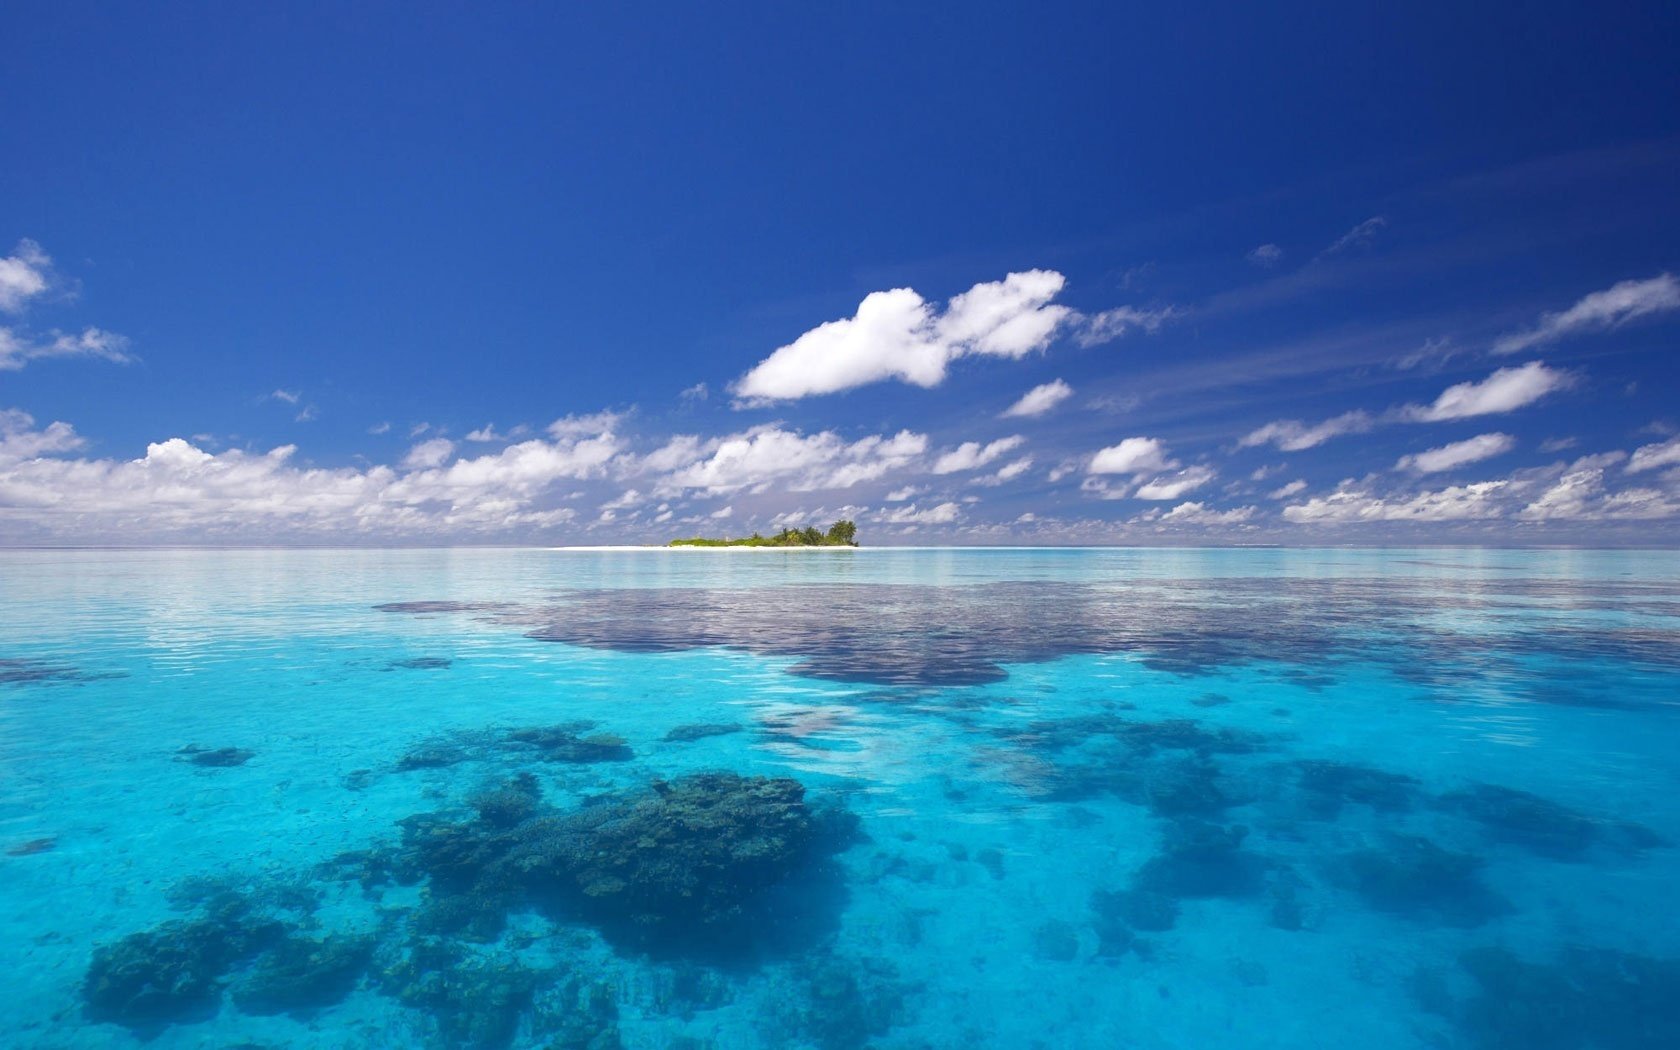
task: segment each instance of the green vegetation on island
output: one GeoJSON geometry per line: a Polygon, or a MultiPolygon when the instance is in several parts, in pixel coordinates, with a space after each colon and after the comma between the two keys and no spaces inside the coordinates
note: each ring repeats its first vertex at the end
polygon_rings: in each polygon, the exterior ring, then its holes
{"type": "Polygon", "coordinates": [[[766,537],[756,532],[746,538],[713,538],[699,537],[672,539],[667,546],[718,547],[856,547],[856,523],[842,518],[830,526],[825,534],[812,525],[802,529],[786,528],[774,536],[766,537]]]}

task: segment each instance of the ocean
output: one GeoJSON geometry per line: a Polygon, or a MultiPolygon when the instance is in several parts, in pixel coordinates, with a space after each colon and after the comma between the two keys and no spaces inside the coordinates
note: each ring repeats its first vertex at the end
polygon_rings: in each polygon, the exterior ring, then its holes
{"type": "Polygon", "coordinates": [[[0,552],[0,1045],[25,1047],[1067,1048],[1672,1048],[1680,1042],[1680,609],[1680,560],[1673,552],[1459,549],[261,550],[17,550],[0,552]]]}

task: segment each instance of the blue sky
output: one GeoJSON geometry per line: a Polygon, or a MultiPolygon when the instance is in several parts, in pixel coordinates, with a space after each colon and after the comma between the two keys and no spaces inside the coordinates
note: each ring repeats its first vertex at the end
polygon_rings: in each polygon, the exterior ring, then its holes
{"type": "Polygon", "coordinates": [[[1680,516],[1680,412],[1673,355],[1680,328],[1680,92],[1671,52],[1680,24],[1674,5],[1529,5],[1516,14],[1451,5],[1177,5],[1147,12],[1114,5],[622,5],[616,7],[17,4],[0,11],[0,470],[0,542],[631,542],[856,516],[864,542],[1667,543],[1680,516]]]}

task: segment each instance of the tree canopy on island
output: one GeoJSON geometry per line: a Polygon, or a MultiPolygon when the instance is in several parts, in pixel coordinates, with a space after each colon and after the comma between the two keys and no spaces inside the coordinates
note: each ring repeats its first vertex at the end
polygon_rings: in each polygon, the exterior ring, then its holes
{"type": "Polygon", "coordinates": [[[842,519],[833,523],[825,534],[812,525],[801,529],[788,527],[773,536],[766,537],[756,532],[745,538],[718,538],[696,537],[670,540],[669,546],[723,547],[743,546],[750,547],[856,547],[856,523],[850,520],[842,519]]]}

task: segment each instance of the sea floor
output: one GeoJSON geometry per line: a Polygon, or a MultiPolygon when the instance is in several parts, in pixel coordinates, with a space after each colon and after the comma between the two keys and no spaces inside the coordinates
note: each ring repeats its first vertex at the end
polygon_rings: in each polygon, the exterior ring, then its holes
{"type": "Polygon", "coordinates": [[[12,551],[0,555],[0,1046],[29,1047],[765,1047],[1063,1047],[1670,1048],[1680,1045],[1680,804],[1680,559],[1668,552],[1255,550],[674,552],[667,551],[12,551]]]}

